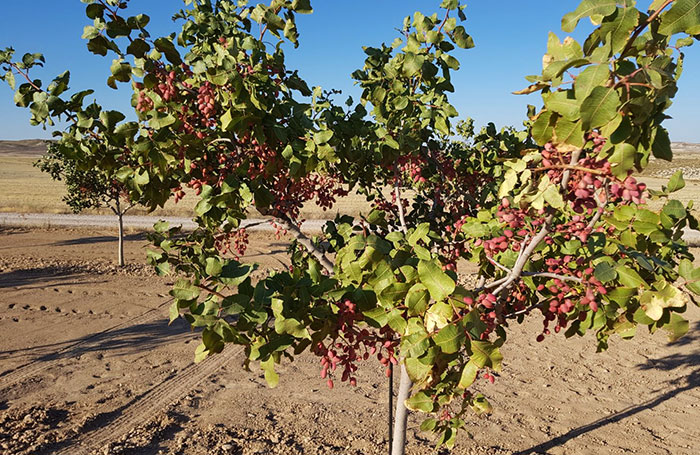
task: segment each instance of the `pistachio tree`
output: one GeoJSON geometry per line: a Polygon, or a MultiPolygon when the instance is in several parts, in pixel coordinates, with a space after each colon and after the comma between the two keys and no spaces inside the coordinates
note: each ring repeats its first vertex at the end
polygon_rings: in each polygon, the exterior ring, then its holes
{"type": "MultiPolygon", "coordinates": [[[[67,194],[62,198],[75,214],[87,209],[107,208],[117,217],[118,235],[117,264],[121,267],[125,265],[124,254],[124,233],[123,216],[139,202],[131,200],[123,182],[119,181],[114,170],[119,168],[109,167],[105,173],[100,167],[81,168],[81,160],[76,159],[71,148],[64,150],[59,143],[47,142],[47,152],[33,164],[42,171],[48,173],[53,180],[64,182],[67,194]]],[[[124,163],[127,155],[116,156],[124,163]]]]}
{"type": "Polygon", "coordinates": [[[16,62],[9,48],[0,57],[9,84],[18,76],[27,80],[17,87],[17,103],[31,108],[36,125],[62,118],[70,122],[58,140],[95,167],[115,169],[133,198],[143,198],[153,209],[192,190],[200,197],[192,215],[199,228],[186,234],[166,223],[157,223],[149,259],[159,273],[176,275],[170,319],[182,317],[201,330],[202,342],[194,355],[198,361],[222,351],[228,343],[245,346],[245,366],[260,365],[271,387],[279,382],[275,367],[307,351],[319,357],[320,375],[331,389],[339,381],[355,385],[358,365],[375,357],[388,372],[394,364],[401,370],[393,453],[404,453],[407,409],[426,413],[421,429],[437,433],[437,443],[452,446],[471,415],[490,412],[491,406],[478,390],[478,381],[492,381],[502,365],[501,346],[507,341],[508,325],[539,317],[543,324],[539,342],[556,333],[569,337],[593,333],[598,350],[606,350],[610,336],[633,338],[639,325],[653,332],[663,328],[674,341],[689,329],[682,314],[700,291],[700,273],[682,236],[685,228],[698,228],[691,207],[671,198],[684,184],[680,172],[660,191],[652,191],[636,179],[652,157],[672,159],[669,134],[662,125],[682,71],[683,51],[700,33],[700,6],[697,0],[656,0],[639,8],[634,0],[585,0],[561,21],[567,34],[583,19],[592,21],[593,31],[582,43],[550,33],[541,75],[527,76],[531,85],[518,93],[541,93],[542,105],[529,108],[523,131],[489,125],[477,133],[471,121],[461,120],[448,98],[455,90],[450,77],[460,66],[459,58],[475,44],[463,24],[466,8],[457,0],[442,0],[437,14],[406,17],[394,42],[364,48],[367,60],[351,77],[363,89],[360,101],[336,105],[337,92],[309,86],[285,61],[285,51],[298,46],[296,15],[313,12],[308,0],[273,0],[264,3],[228,0],[187,0],[175,19],[183,25],[178,34],[154,38],[147,32],[148,16],[126,14],[127,0],[83,0],[93,24],[84,28],[89,51],[113,58],[108,85],[129,84],[132,90],[133,120],[113,111],[83,107],[84,91],[66,99],[67,75],[45,88],[28,74],[39,58],[31,54],[16,62]],[[262,279],[251,279],[256,265],[243,261],[247,236],[242,224],[253,206],[292,238],[289,269],[268,271],[262,279]],[[359,217],[342,214],[326,224],[321,236],[309,237],[299,230],[301,206],[312,203],[327,209],[352,191],[367,196],[367,209],[359,217]],[[479,269],[473,280],[464,275],[466,261],[479,269]],[[103,157],[127,153],[129,164],[103,157]]]}

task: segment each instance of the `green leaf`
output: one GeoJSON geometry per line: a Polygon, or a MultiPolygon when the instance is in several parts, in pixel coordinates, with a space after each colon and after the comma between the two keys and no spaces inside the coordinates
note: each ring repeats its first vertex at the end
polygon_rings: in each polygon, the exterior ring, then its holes
{"type": "Polygon", "coordinates": [[[179,65],[183,62],[172,41],[166,38],[157,38],[154,43],[156,50],[164,54],[169,62],[175,65],[179,65]]]}
{"type": "Polygon", "coordinates": [[[409,77],[414,75],[419,72],[425,60],[424,56],[408,52],[405,56],[403,64],[403,71],[405,75],[409,77]]]}
{"type": "Polygon", "coordinates": [[[610,71],[607,64],[598,64],[589,66],[579,74],[575,81],[574,89],[576,98],[581,101],[585,100],[590,95],[594,88],[601,86],[603,83],[609,79],[610,71]]]}
{"type": "Polygon", "coordinates": [[[433,418],[428,418],[423,421],[420,426],[421,431],[428,432],[432,432],[436,427],[438,422],[437,419],[433,418]]]}
{"type": "Polygon", "coordinates": [[[582,18],[599,15],[607,16],[614,13],[617,7],[616,0],[583,0],[579,5],[576,10],[565,15],[562,20],[561,26],[563,31],[570,33],[575,29],[578,23],[582,18]]]}
{"type": "Polygon", "coordinates": [[[416,283],[411,287],[406,296],[405,303],[408,308],[409,314],[414,315],[422,314],[427,308],[429,301],[429,294],[427,288],[422,283],[416,283]]]}
{"type": "Polygon", "coordinates": [[[500,371],[501,369],[503,357],[496,345],[490,342],[484,341],[477,341],[471,340],[471,348],[472,352],[471,359],[479,368],[489,367],[496,371],[500,371]]]}
{"type": "Polygon", "coordinates": [[[595,278],[602,282],[602,283],[606,283],[613,280],[617,277],[617,273],[613,267],[606,262],[602,262],[595,266],[594,273],[595,278]]]}
{"type": "Polygon", "coordinates": [[[210,211],[213,207],[210,202],[206,199],[201,199],[196,205],[194,209],[195,213],[200,217],[204,215],[210,211]]]}
{"type": "Polygon", "coordinates": [[[418,359],[414,357],[410,357],[405,359],[406,370],[409,376],[414,383],[418,383],[423,381],[428,376],[432,369],[432,365],[429,364],[427,365],[423,363],[418,359]]]}
{"type": "Polygon", "coordinates": [[[132,168],[127,166],[124,166],[118,170],[115,174],[115,176],[119,181],[124,182],[131,178],[134,174],[134,170],[132,168]]]}
{"type": "Polygon", "coordinates": [[[266,382],[268,383],[269,387],[274,388],[278,385],[279,381],[279,376],[276,372],[274,368],[274,359],[271,355],[267,360],[259,362],[263,371],[264,369],[266,382]]]}
{"type": "Polygon", "coordinates": [[[310,333],[304,324],[296,319],[292,318],[282,318],[278,316],[275,320],[274,327],[275,325],[275,330],[279,335],[285,334],[289,334],[296,338],[303,339],[311,339],[310,333]]]}
{"type": "Polygon", "coordinates": [[[663,213],[675,220],[680,220],[686,217],[686,209],[680,201],[676,200],[669,200],[664,206],[663,213]]]}
{"type": "Polygon", "coordinates": [[[155,116],[152,117],[149,121],[150,126],[155,129],[161,129],[171,125],[176,122],[176,118],[172,115],[168,113],[161,112],[157,112],[155,116]]]}
{"type": "Polygon", "coordinates": [[[666,129],[661,127],[657,127],[656,133],[654,137],[654,141],[652,145],[652,150],[654,157],[668,161],[672,160],[673,155],[670,138],[668,133],[666,129]]]}
{"type": "Polygon", "coordinates": [[[669,342],[674,342],[681,338],[688,332],[689,328],[689,322],[677,313],[672,313],[670,317],[670,322],[666,324],[663,328],[668,332],[668,336],[669,342]]]}
{"type": "Polygon", "coordinates": [[[206,261],[205,271],[208,276],[215,277],[219,276],[222,272],[223,268],[221,261],[217,258],[213,257],[208,257],[206,261]]]}
{"type": "Polygon", "coordinates": [[[169,323],[171,323],[177,319],[179,318],[179,306],[178,302],[174,302],[170,305],[169,310],[169,323]]]}
{"type": "Polygon", "coordinates": [[[628,171],[634,167],[637,153],[637,149],[633,145],[626,143],[622,143],[617,145],[616,144],[613,154],[609,157],[609,162],[613,164],[613,173],[617,176],[626,176],[628,171]]]}
{"type": "Polygon", "coordinates": [[[195,351],[194,360],[195,363],[199,363],[206,359],[207,358],[212,354],[207,348],[207,347],[204,343],[200,343],[197,347],[195,351]]]}
{"type": "Polygon", "coordinates": [[[602,23],[600,27],[601,36],[609,37],[612,47],[612,52],[616,53],[622,50],[626,45],[632,31],[637,26],[639,19],[639,12],[633,3],[627,7],[621,7],[617,8],[616,14],[611,16],[611,20],[607,20],[602,23]]]}
{"type": "Polygon", "coordinates": [[[433,411],[436,406],[431,397],[424,391],[420,391],[405,401],[405,405],[408,409],[416,411],[420,411],[428,413],[433,411]]]}
{"type": "Polygon", "coordinates": [[[545,110],[538,115],[532,126],[532,134],[533,138],[539,145],[543,145],[552,139],[554,129],[553,127],[554,123],[552,119],[558,116],[551,111],[545,110]]]}
{"type": "Polygon", "coordinates": [[[614,88],[598,86],[592,90],[591,94],[585,99],[581,105],[581,117],[583,121],[583,129],[588,130],[604,126],[617,116],[620,100],[618,93],[614,88]]]}
{"type": "Polygon", "coordinates": [[[700,34],[700,2],[697,0],[676,0],[670,10],[664,13],[660,17],[660,24],[658,30],[659,33],[669,36],[680,32],[684,32],[690,35],[700,34]]]}
{"type": "Polygon", "coordinates": [[[443,272],[440,266],[434,261],[429,261],[421,260],[418,265],[418,272],[421,282],[425,285],[433,299],[438,302],[443,300],[455,291],[455,283],[450,276],[443,272]]]}
{"type": "Polygon", "coordinates": [[[461,374],[459,383],[459,387],[465,389],[471,386],[476,379],[478,372],[481,368],[471,359],[465,366],[461,374]]]}
{"type": "Polygon", "coordinates": [[[620,283],[622,283],[624,286],[636,288],[641,286],[645,288],[649,288],[649,286],[639,274],[634,270],[628,267],[623,265],[619,265],[616,270],[618,274],[620,283]]]}
{"type": "Polygon", "coordinates": [[[466,337],[463,329],[457,325],[451,324],[444,327],[433,337],[433,341],[438,345],[445,354],[452,354],[459,351],[466,337]]]}
{"type": "Polygon", "coordinates": [[[679,170],[671,177],[668,183],[668,191],[672,193],[678,191],[686,186],[685,180],[684,182],[683,174],[682,170],[679,170]]]}
{"type": "Polygon", "coordinates": [[[133,55],[137,58],[143,58],[151,49],[149,44],[145,40],[138,38],[132,41],[127,48],[127,54],[133,55]]]}
{"type": "Polygon", "coordinates": [[[549,185],[543,193],[543,197],[546,202],[552,207],[558,209],[564,209],[565,203],[559,189],[556,185],[549,185]]]}
{"type": "Polygon", "coordinates": [[[122,82],[126,82],[130,81],[131,77],[131,66],[129,63],[117,60],[114,60],[110,68],[112,74],[114,78],[118,81],[122,82]]]}
{"type": "Polygon", "coordinates": [[[91,19],[95,19],[99,17],[102,18],[105,7],[104,5],[98,4],[94,3],[96,4],[91,4],[86,7],[86,16],[91,19]]]}
{"type": "Polygon", "coordinates": [[[410,246],[416,246],[417,242],[421,240],[428,242],[428,234],[430,231],[430,223],[422,223],[417,226],[409,236],[407,240],[410,246]]]}
{"type": "Polygon", "coordinates": [[[183,279],[178,279],[171,290],[169,294],[179,300],[183,300],[188,301],[197,299],[199,297],[200,293],[199,289],[195,287],[192,283],[187,280],[183,279]]]}
{"type": "Polygon", "coordinates": [[[475,396],[472,400],[471,407],[477,415],[487,414],[492,412],[492,406],[484,396],[480,393],[475,395],[475,396]]]}
{"type": "Polygon", "coordinates": [[[578,119],[581,105],[581,101],[576,98],[573,90],[567,90],[565,91],[560,91],[554,92],[547,96],[543,96],[546,107],[550,110],[559,114],[570,121],[574,121],[578,119]]]}
{"type": "Polygon", "coordinates": [[[300,14],[309,14],[313,13],[313,9],[310,3],[310,0],[293,0],[292,5],[292,10],[300,14]]]}
{"type": "Polygon", "coordinates": [[[469,49],[474,47],[474,42],[471,36],[467,34],[465,28],[462,26],[457,26],[453,31],[451,37],[457,46],[463,49],[469,49]]]}
{"type": "Polygon", "coordinates": [[[334,133],[333,132],[332,130],[323,130],[314,133],[314,143],[318,145],[324,144],[328,142],[332,137],[334,133]]]}

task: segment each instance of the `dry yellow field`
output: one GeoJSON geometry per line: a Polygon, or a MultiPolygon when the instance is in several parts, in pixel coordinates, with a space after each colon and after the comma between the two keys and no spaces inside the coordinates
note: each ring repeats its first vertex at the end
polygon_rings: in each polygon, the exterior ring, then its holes
{"type": "MultiPolygon", "coordinates": [[[[38,157],[11,153],[0,153],[0,212],[41,213],[70,213],[70,209],[62,200],[66,190],[61,182],[56,182],[33,166],[38,157]]],[[[681,168],[686,176],[686,187],[673,196],[686,203],[700,194],[700,153],[677,154],[673,163],[653,161],[641,179],[652,189],[660,189],[667,181],[669,175],[681,168]]],[[[337,212],[355,215],[368,212],[368,205],[363,196],[352,194],[339,202],[332,211],[324,212],[311,203],[302,210],[302,218],[307,219],[329,219],[334,217],[337,212]]],[[[171,201],[163,208],[151,213],[155,216],[191,216],[196,197],[192,193],[177,204],[171,201]]],[[[128,214],[147,214],[147,209],[136,207],[128,214]]],[[[111,214],[108,209],[86,211],[95,214],[111,214]]],[[[659,205],[653,201],[649,204],[654,208],[659,205]]]]}
{"type": "MultiPolygon", "coordinates": [[[[63,202],[62,198],[66,193],[63,183],[54,181],[47,175],[32,165],[39,156],[20,156],[0,153],[0,212],[37,213],[71,213],[71,209],[63,202]]],[[[341,201],[333,211],[322,211],[312,204],[302,210],[301,214],[304,219],[332,219],[337,212],[355,215],[361,212],[366,212],[367,205],[363,196],[352,194],[341,201]]],[[[176,204],[172,200],[166,204],[165,208],[151,212],[155,216],[192,216],[193,208],[197,201],[194,194],[188,194],[183,200],[176,204]]],[[[142,215],[148,213],[146,209],[141,207],[136,207],[127,214],[134,215],[142,215]]],[[[93,214],[111,214],[108,208],[84,211],[93,214]]]]}

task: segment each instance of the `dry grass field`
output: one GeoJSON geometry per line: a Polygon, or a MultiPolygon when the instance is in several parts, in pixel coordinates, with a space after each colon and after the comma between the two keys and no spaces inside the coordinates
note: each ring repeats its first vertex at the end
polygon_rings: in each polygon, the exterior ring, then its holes
{"type": "MultiPolygon", "coordinates": [[[[42,154],[42,141],[0,141],[0,212],[39,213],[71,213],[69,209],[62,200],[65,190],[61,182],[53,182],[48,175],[40,171],[32,165],[42,154]]],[[[674,196],[684,202],[695,199],[700,192],[700,145],[679,143],[676,146],[676,155],[673,163],[653,159],[642,178],[652,189],[660,189],[672,174],[678,170],[683,170],[688,185],[674,196]]],[[[355,215],[367,211],[368,206],[363,196],[352,194],[339,202],[333,211],[323,212],[312,203],[301,212],[304,219],[326,219],[333,218],[337,212],[355,215]]],[[[179,203],[170,202],[163,208],[151,213],[155,216],[190,216],[196,200],[195,195],[188,195],[179,203]]],[[[145,209],[136,207],[129,214],[142,215],[148,213],[145,209]]],[[[112,214],[107,208],[85,212],[96,214],[112,214]]]]}

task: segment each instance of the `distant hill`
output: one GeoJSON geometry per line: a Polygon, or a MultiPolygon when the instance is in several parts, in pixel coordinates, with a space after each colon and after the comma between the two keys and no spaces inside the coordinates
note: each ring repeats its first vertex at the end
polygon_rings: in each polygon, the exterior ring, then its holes
{"type": "Polygon", "coordinates": [[[35,139],[31,139],[29,140],[22,140],[16,141],[0,140],[0,155],[5,156],[15,156],[38,157],[44,154],[47,148],[46,145],[47,140],[35,139]]]}
{"type": "Polygon", "coordinates": [[[672,145],[672,151],[679,153],[700,153],[700,144],[693,143],[677,142],[673,142],[672,145]]]}

